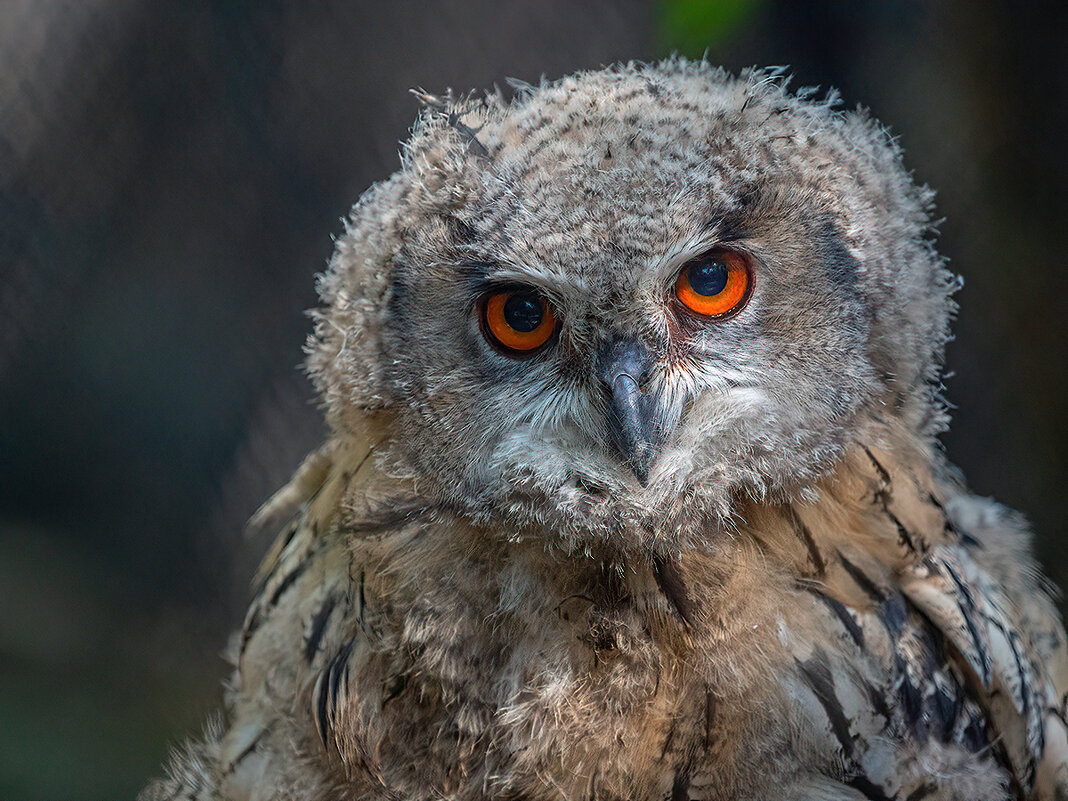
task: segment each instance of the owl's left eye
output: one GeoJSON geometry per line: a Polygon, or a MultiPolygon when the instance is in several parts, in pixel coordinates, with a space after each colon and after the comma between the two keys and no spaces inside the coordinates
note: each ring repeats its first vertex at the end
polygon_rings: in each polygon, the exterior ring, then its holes
{"type": "Polygon", "coordinates": [[[518,357],[532,354],[544,346],[553,335],[556,325],[554,312],[546,299],[534,290],[525,288],[511,288],[492,293],[482,302],[481,323],[484,336],[509,355],[518,357]]]}
{"type": "Polygon", "coordinates": [[[684,266],[676,280],[675,293],[678,300],[686,309],[703,317],[718,319],[723,319],[737,313],[744,306],[750,295],[752,278],[747,258],[742,254],[730,251],[716,250],[693,259],[684,266]]]}

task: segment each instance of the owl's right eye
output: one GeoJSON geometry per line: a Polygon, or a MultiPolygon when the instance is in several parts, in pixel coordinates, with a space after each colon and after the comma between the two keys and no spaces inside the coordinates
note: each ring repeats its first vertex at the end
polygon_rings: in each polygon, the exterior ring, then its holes
{"type": "Polygon", "coordinates": [[[525,288],[511,288],[492,293],[484,300],[481,310],[481,326],[484,334],[490,342],[509,355],[520,357],[533,354],[547,343],[555,331],[556,323],[553,311],[546,299],[534,290],[525,288]]]}
{"type": "Polygon", "coordinates": [[[752,275],[746,259],[741,253],[717,249],[689,261],[678,275],[675,288],[676,297],[685,309],[701,317],[713,320],[724,319],[742,310],[752,290],[752,275]]]}

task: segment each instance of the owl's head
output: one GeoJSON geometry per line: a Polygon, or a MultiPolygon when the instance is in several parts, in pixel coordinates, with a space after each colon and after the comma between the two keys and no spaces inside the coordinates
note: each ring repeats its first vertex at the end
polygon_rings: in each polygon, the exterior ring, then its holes
{"type": "Polygon", "coordinates": [[[356,206],[321,286],[323,302],[308,361],[336,430],[352,431],[368,416],[387,421],[378,451],[390,469],[412,478],[423,493],[508,531],[533,531],[571,545],[599,541],[632,547],[683,548],[710,541],[729,520],[738,498],[782,500],[805,492],[880,421],[932,436],[940,416],[935,390],[955,283],[930,243],[929,192],[912,183],[888,134],[863,112],[840,113],[831,102],[788,93],[777,73],[753,71],[735,78],[706,64],[676,61],[616,67],[522,89],[511,102],[497,97],[429,102],[405,147],[401,171],[368,191],[356,206]]]}

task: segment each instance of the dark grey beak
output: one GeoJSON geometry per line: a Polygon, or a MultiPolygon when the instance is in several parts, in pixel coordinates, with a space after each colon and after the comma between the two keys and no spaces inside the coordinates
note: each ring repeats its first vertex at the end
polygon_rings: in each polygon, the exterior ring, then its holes
{"type": "Polygon", "coordinates": [[[650,470],[665,442],[659,419],[657,399],[644,391],[654,363],[644,346],[632,337],[617,337],[607,342],[598,355],[597,371],[609,392],[608,429],[610,441],[642,485],[646,484],[650,470]]]}

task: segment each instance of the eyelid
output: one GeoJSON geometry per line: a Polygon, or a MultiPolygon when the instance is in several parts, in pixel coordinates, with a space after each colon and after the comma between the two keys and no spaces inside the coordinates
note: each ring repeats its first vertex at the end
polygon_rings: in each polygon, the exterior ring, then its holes
{"type": "Polygon", "coordinates": [[[563,274],[550,269],[534,269],[518,268],[510,264],[493,263],[480,273],[472,284],[482,294],[500,290],[521,288],[536,292],[558,307],[563,299],[570,296],[588,294],[590,290],[588,283],[577,274],[563,274]]]}

